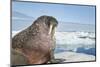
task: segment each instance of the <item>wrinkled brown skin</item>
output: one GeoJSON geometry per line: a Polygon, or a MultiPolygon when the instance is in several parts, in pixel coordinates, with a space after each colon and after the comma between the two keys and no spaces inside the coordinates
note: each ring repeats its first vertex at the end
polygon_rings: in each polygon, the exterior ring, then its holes
{"type": "Polygon", "coordinates": [[[34,64],[42,64],[49,63],[47,62],[54,58],[54,49],[55,47],[54,42],[55,44],[54,40],[55,40],[53,36],[54,36],[54,31],[55,33],[54,29],[51,34],[48,34],[51,23],[53,26],[52,30],[53,29],[57,26],[58,23],[56,19],[50,16],[42,16],[40,17],[35,21],[34,22],[33,24],[26,29],[22,31],[16,35],[12,38],[12,43],[11,58],[11,64],[14,65],[19,65],[34,64]]]}

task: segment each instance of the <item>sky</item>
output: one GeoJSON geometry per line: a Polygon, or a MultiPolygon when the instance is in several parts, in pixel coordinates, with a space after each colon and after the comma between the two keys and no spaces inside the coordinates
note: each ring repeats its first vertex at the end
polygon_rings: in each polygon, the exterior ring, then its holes
{"type": "Polygon", "coordinates": [[[12,30],[16,31],[18,30],[22,30],[26,28],[32,24],[37,18],[43,15],[45,15],[52,16],[56,18],[58,22],[57,31],[61,32],[66,31],[80,31],[95,32],[95,6],[91,5],[93,6],[80,5],[64,4],[44,3],[28,2],[23,2],[13,1],[12,4],[12,30]]]}
{"type": "MultiPolygon", "coordinates": [[[[58,21],[60,21],[64,23],[70,22],[73,23],[88,24],[95,24],[95,6],[84,6],[80,5],[82,6],[78,5],[73,5],[65,4],[67,5],[61,4],[53,4],[41,3],[27,2],[13,2],[12,5],[12,12],[17,12],[21,14],[19,15],[23,14],[21,15],[26,15],[27,17],[31,17],[35,19],[40,16],[45,15],[51,16],[55,17],[58,21]]],[[[23,18],[26,16],[21,17],[23,18]]]]}

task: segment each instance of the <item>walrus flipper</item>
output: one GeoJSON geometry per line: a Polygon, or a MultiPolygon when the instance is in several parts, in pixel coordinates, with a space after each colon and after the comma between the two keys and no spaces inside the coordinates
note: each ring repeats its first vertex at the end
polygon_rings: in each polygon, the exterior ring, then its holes
{"type": "Polygon", "coordinates": [[[20,53],[15,50],[10,51],[12,52],[11,57],[11,65],[25,65],[29,62],[28,61],[24,55],[20,53]]]}

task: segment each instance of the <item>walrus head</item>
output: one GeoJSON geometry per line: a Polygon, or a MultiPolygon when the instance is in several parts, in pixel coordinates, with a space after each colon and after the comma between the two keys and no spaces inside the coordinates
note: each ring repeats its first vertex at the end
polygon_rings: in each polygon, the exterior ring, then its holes
{"type": "Polygon", "coordinates": [[[43,15],[45,16],[41,16],[32,24],[37,25],[41,30],[43,28],[49,32],[45,32],[47,33],[53,37],[55,32],[55,30],[58,24],[58,22],[54,17],[50,16],[47,16],[43,15]]]}

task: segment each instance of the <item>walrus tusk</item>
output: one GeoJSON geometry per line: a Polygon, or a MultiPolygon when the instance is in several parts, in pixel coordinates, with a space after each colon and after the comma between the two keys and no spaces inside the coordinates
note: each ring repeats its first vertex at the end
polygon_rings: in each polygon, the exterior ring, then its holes
{"type": "Polygon", "coordinates": [[[48,34],[51,34],[53,25],[50,25],[49,32],[48,34]]]}

